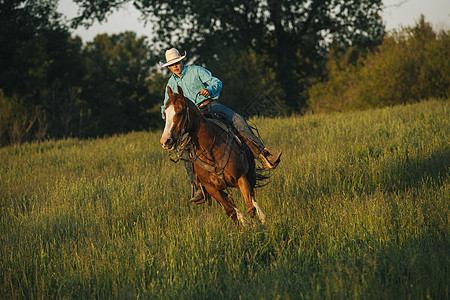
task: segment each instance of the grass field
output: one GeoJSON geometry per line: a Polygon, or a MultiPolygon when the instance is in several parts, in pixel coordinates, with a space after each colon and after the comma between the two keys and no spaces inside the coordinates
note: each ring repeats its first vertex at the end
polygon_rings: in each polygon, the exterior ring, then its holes
{"type": "MultiPolygon", "coordinates": [[[[182,164],[172,164],[159,144],[160,132],[141,132],[101,139],[83,140],[71,139],[28,144],[0,149],[0,294],[2,299],[27,298],[89,298],[280,299],[334,299],[338,298],[375,299],[448,299],[450,271],[449,203],[450,195],[450,106],[448,101],[433,100],[413,105],[351,113],[268,119],[254,119],[269,149],[284,151],[282,164],[273,174],[269,185],[257,190],[256,199],[268,218],[265,228],[237,229],[216,201],[211,207],[190,205],[188,180],[182,164]]],[[[241,211],[245,211],[242,199],[236,190],[232,195],[241,211]]]]}

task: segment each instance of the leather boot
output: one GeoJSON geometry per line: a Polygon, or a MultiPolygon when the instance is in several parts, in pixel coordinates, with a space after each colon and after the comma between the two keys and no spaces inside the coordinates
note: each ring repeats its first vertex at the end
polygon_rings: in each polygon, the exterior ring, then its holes
{"type": "MultiPolygon", "coordinates": [[[[196,187],[194,184],[192,187],[192,196],[190,200],[190,202],[191,202],[197,205],[205,203],[206,200],[210,200],[210,198],[209,194],[205,191],[203,187],[196,188],[196,187]]],[[[211,201],[209,201],[209,205],[211,205],[211,201]]]]}
{"type": "Polygon", "coordinates": [[[280,162],[281,161],[280,157],[281,159],[282,152],[280,152],[276,155],[275,155],[266,148],[264,148],[264,150],[260,153],[259,157],[261,160],[265,169],[268,170],[272,170],[276,168],[280,162]]]}
{"type": "Polygon", "coordinates": [[[244,138],[244,141],[249,148],[253,154],[255,158],[257,158],[261,159],[263,165],[266,170],[271,170],[275,169],[278,165],[280,163],[281,159],[282,152],[281,152],[276,155],[274,154],[266,148],[264,148],[257,144],[253,141],[247,138],[244,138]]]}
{"type": "Polygon", "coordinates": [[[190,202],[193,202],[195,204],[201,204],[205,202],[205,200],[201,188],[198,188],[193,195],[190,200],[190,202]]]}

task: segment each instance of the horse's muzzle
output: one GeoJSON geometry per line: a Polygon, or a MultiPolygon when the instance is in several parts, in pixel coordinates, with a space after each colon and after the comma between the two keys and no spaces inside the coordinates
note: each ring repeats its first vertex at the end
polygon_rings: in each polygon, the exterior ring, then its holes
{"type": "Polygon", "coordinates": [[[164,149],[169,150],[173,150],[175,148],[176,144],[176,139],[172,136],[168,136],[170,137],[162,137],[160,141],[161,144],[164,149]]]}

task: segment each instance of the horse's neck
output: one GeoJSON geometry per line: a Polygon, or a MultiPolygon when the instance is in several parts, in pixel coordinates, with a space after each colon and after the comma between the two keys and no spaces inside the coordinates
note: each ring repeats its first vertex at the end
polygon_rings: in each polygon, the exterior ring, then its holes
{"type": "Polygon", "coordinates": [[[211,126],[201,113],[196,107],[190,107],[191,115],[192,119],[194,122],[193,128],[191,130],[192,132],[191,137],[194,138],[195,142],[197,148],[202,149],[209,147],[214,140],[214,136],[213,131],[211,126]]]}

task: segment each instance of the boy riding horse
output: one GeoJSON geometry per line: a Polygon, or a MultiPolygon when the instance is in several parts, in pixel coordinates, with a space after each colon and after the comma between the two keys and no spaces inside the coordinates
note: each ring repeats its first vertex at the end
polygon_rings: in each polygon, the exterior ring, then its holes
{"type": "MultiPolygon", "coordinates": [[[[241,136],[244,137],[243,141],[249,147],[255,158],[261,159],[264,168],[268,170],[272,170],[276,168],[280,162],[281,152],[274,156],[264,145],[260,139],[256,137],[247,123],[244,118],[229,108],[219,103],[218,100],[222,86],[222,82],[217,78],[212,76],[211,72],[201,66],[191,65],[184,65],[183,61],[186,56],[186,53],[182,56],[177,49],[171,48],[165,52],[166,63],[160,63],[160,67],[168,67],[173,74],[169,79],[165,91],[165,97],[163,105],[161,107],[162,117],[164,120],[164,115],[165,105],[169,97],[167,93],[167,86],[176,91],[178,86],[182,88],[185,97],[189,99],[197,105],[203,112],[214,113],[219,113],[225,117],[226,122],[233,125],[241,136]]],[[[195,183],[193,167],[191,162],[184,160],[185,168],[192,184],[195,188],[195,183]]],[[[190,201],[196,203],[200,203],[204,202],[204,191],[198,187],[190,201]]],[[[189,156],[188,150],[183,154],[189,156]]]]}

